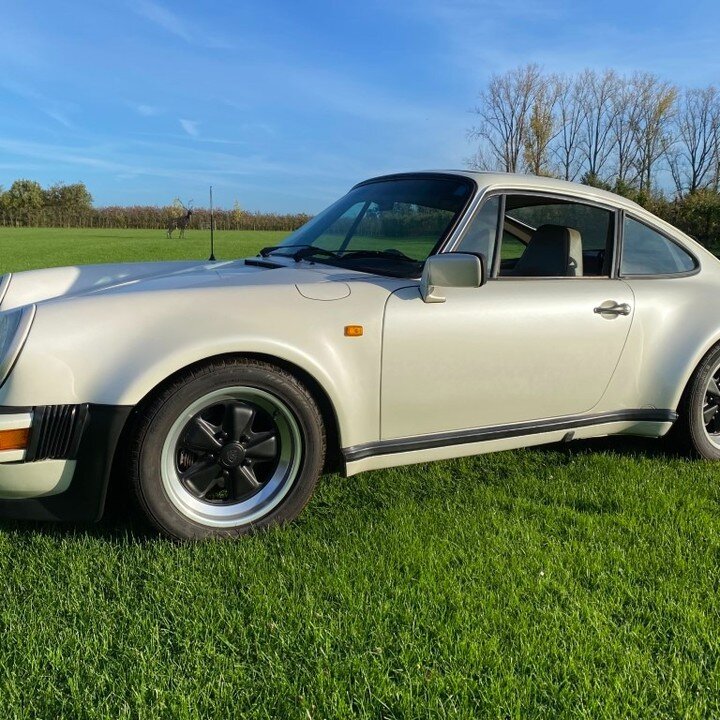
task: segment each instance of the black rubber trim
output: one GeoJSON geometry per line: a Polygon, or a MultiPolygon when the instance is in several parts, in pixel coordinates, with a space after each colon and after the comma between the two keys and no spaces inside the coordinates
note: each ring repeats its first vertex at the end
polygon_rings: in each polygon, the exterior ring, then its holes
{"type": "MultiPolygon", "coordinates": [[[[464,174],[465,171],[454,172],[436,171],[421,171],[413,172],[411,171],[372,177],[358,183],[351,188],[352,189],[375,183],[395,180],[418,179],[433,179],[462,180],[466,181],[476,191],[471,195],[471,199],[473,199],[478,188],[478,182],[471,176],[464,174]]],[[[466,204],[464,210],[468,209],[466,204]]]]}
{"type": "Polygon", "coordinates": [[[594,425],[628,421],[647,422],[674,422],[678,417],[677,413],[669,410],[647,409],[637,409],[591,415],[577,415],[547,420],[535,421],[440,433],[364,444],[342,449],[345,462],[351,462],[375,456],[421,450],[544,433],[594,425]]]}
{"type": "Polygon", "coordinates": [[[15,407],[5,406],[0,406],[0,415],[10,415],[28,413],[32,412],[33,408],[32,406],[19,406],[15,407]]]}
{"type": "MultiPolygon", "coordinates": [[[[44,497],[14,500],[0,500],[0,518],[26,520],[91,522],[99,520],[103,513],[114,455],[122,431],[133,408],[129,406],[91,405],[81,407],[87,407],[87,414],[76,452],[76,468],[69,488],[61,494],[44,497]]],[[[19,408],[12,408],[12,412],[18,412],[19,408]]]]}

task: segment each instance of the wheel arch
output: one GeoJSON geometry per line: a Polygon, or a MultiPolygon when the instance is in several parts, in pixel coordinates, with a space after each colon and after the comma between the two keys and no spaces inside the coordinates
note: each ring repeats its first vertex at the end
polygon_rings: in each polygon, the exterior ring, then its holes
{"type": "Polygon", "coordinates": [[[174,382],[179,375],[211,362],[244,358],[265,362],[288,372],[305,385],[318,405],[326,431],[326,458],[323,473],[346,472],[341,449],[341,430],[335,407],[326,389],[310,372],[296,364],[284,359],[269,354],[253,352],[234,352],[214,355],[193,362],[176,370],[149,389],[133,408],[124,425],[114,452],[107,496],[123,505],[125,499],[120,497],[124,491],[125,479],[125,466],[133,434],[136,428],[138,414],[160,392],[168,385],[174,382]]]}
{"type": "Polygon", "coordinates": [[[675,398],[674,409],[680,413],[683,408],[683,404],[690,386],[691,382],[696,371],[700,366],[708,355],[716,349],[720,344],[720,329],[710,337],[692,357],[685,367],[680,385],[680,389],[675,398]]]}

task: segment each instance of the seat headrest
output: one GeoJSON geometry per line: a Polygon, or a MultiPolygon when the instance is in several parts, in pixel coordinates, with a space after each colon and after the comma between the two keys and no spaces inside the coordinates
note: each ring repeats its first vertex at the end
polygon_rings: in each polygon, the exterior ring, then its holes
{"type": "Polygon", "coordinates": [[[512,275],[530,277],[583,276],[582,245],[581,234],[575,229],[563,226],[550,224],[544,224],[535,230],[524,252],[513,269],[512,275]]]}

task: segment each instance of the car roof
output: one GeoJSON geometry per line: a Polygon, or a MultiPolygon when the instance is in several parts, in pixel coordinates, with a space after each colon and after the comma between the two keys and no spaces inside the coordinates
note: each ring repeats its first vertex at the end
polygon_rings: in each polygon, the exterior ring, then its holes
{"type": "Polygon", "coordinates": [[[428,170],[413,172],[404,172],[375,177],[365,181],[359,185],[385,179],[416,176],[421,175],[454,175],[473,179],[481,189],[500,187],[504,189],[514,189],[541,192],[556,192],[565,195],[569,194],[589,200],[595,200],[646,214],[646,210],[636,203],[620,195],[588,185],[542,176],[527,174],[449,169],[447,170],[428,170]]]}
{"type": "Polygon", "coordinates": [[[390,174],[379,176],[363,181],[359,185],[388,179],[424,176],[459,176],[471,179],[477,184],[480,192],[493,189],[556,193],[606,205],[629,211],[639,219],[674,238],[680,239],[697,255],[710,258],[717,263],[720,259],[687,234],[675,226],[652,213],[638,204],[620,195],[588,185],[542,176],[528,174],[450,169],[434,169],[390,174]]]}

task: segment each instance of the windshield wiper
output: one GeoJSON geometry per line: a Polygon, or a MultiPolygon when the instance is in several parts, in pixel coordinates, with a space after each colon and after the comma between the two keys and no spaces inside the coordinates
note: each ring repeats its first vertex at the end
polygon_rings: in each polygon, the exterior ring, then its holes
{"type": "Polygon", "coordinates": [[[320,247],[310,246],[302,247],[290,256],[296,262],[300,262],[301,260],[314,258],[319,255],[338,260],[343,259],[344,256],[338,252],[325,249],[320,247]]]}
{"type": "Polygon", "coordinates": [[[338,261],[348,261],[365,259],[370,258],[379,258],[391,260],[400,260],[406,262],[418,263],[418,261],[395,249],[389,250],[375,250],[367,249],[339,250],[335,251],[313,246],[307,246],[301,248],[296,252],[290,256],[297,262],[301,260],[323,256],[338,261]]]}
{"type": "MultiPolygon", "coordinates": [[[[287,250],[293,247],[309,247],[309,245],[304,245],[288,246],[278,245],[276,246],[268,246],[261,249],[258,254],[259,257],[266,257],[270,256],[273,252],[281,250],[287,250]]],[[[289,257],[286,254],[285,257],[289,257]]]]}
{"type": "Polygon", "coordinates": [[[342,255],[350,259],[361,258],[374,258],[374,257],[386,259],[407,261],[415,263],[421,262],[410,257],[400,251],[395,249],[387,250],[373,250],[367,249],[365,250],[360,249],[347,251],[342,255]]]}
{"type": "Polygon", "coordinates": [[[386,250],[364,249],[340,250],[331,250],[307,244],[309,245],[285,246],[270,246],[262,249],[259,254],[262,257],[268,257],[277,251],[283,257],[291,258],[296,262],[323,257],[336,261],[349,261],[373,258],[379,258],[397,261],[410,262],[418,265],[422,262],[408,256],[396,249],[386,250]],[[292,248],[299,248],[293,252],[280,253],[279,251],[288,251],[292,248]]]}
{"type": "Polygon", "coordinates": [[[304,244],[300,245],[288,245],[268,246],[260,250],[258,254],[259,257],[268,257],[278,252],[279,256],[294,259],[296,262],[304,258],[318,254],[324,254],[337,255],[332,251],[327,251],[322,248],[316,247],[309,244],[304,244]],[[295,248],[300,248],[294,252],[279,253],[278,251],[289,251],[295,248]]]}

